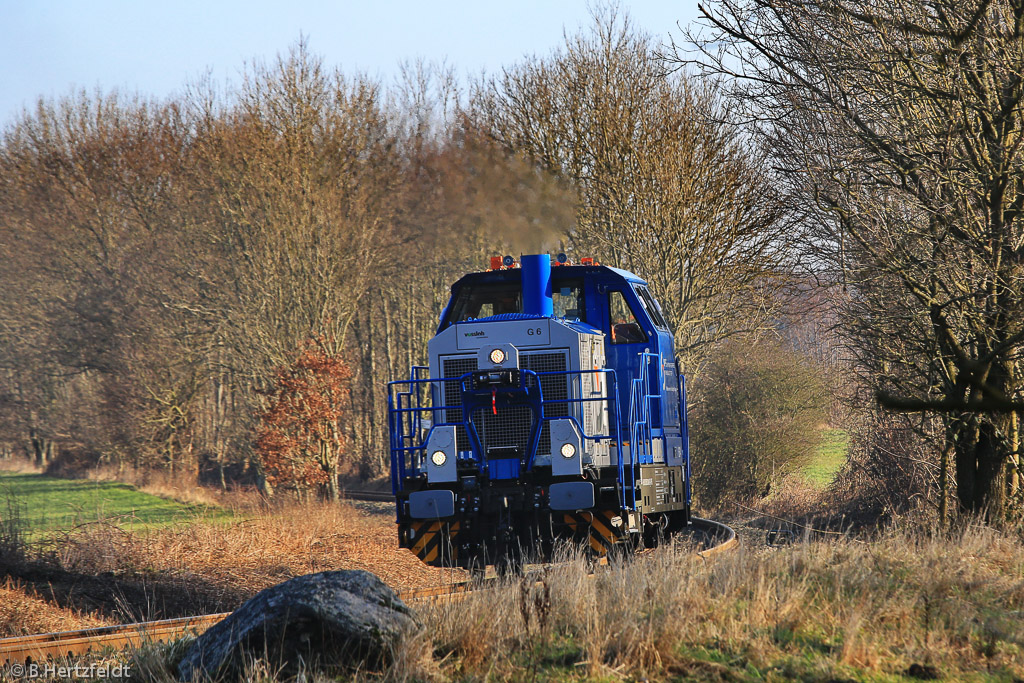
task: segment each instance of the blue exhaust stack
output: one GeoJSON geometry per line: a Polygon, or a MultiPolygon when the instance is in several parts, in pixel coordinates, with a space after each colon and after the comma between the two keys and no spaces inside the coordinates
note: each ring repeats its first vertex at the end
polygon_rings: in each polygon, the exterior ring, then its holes
{"type": "Polygon", "coordinates": [[[553,317],[553,308],[550,257],[546,254],[539,255],[525,255],[521,257],[521,266],[523,301],[523,312],[528,315],[535,315],[547,317],[553,317]]]}

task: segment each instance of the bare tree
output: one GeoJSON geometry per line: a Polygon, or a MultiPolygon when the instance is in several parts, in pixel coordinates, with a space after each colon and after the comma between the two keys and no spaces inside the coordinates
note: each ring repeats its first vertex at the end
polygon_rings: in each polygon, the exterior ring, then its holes
{"type": "Polygon", "coordinates": [[[547,58],[533,57],[479,87],[471,109],[489,134],[506,146],[572,183],[578,194],[576,225],[568,231],[568,243],[575,252],[635,271],[648,279],[664,306],[676,334],[677,347],[691,371],[699,367],[709,345],[734,334],[756,330],[769,323],[775,292],[788,276],[785,211],[766,168],[750,146],[720,121],[715,92],[693,84],[682,75],[668,73],[649,39],[612,8],[597,15],[591,32],[565,38],[565,45],[547,58]]]}
{"type": "Polygon", "coordinates": [[[194,357],[187,349],[197,328],[173,305],[190,290],[189,280],[172,266],[180,225],[175,209],[180,188],[177,175],[188,141],[188,130],[175,106],[118,98],[82,95],[44,103],[5,131],[0,156],[0,265],[5,283],[0,328],[11,343],[2,345],[12,393],[18,398],[38,461],[54,439],[95,450],[117,462],[153,460],[172,464],[177,456],[190,450],[188,402],[198,386],[194,357]]]}
{"type": "Polygon", "coordinates": [[[204,112],[197,172],[211,181],[202,210],[211,210],[206,225],[213,255],[222,265],[216,284],[225,326],[233,332],[225,337],[254,379],[269,377],[267,369],[284,365],[305,338],[322,331],[339,350],[347,343],[350,325],[360,309],[357,302],[372,284],[378,259],[388,245],[390,226],[399,203],[399,165],[376,83],[360,78],[349,81],[337,73],[329,73],[301,44],[273,65],[256,67],[247,77],[237,104],[221,114],[204,112]]]}
{"type": "Polygon", "coordinates": [[[1024,235],[1020,220],[1024,199],[1024,175],[1019,142],[1024,122],[1021,97],[1024,92],[1024,4],[1011,0],[913,2],[748,0],[723,0],[703,10],[706,30],[693,38],[705,69],[731,78],[731,100],[755,122],[755,135],[770,148],[792,189],[818,215],[809,223],[808,242],[823,268],[831,268],[832,280],[850,287],[849,327],[880,404],[900,411],[936,411],[946,416],[948,446],[955,456],[957,493],[962,508],[1000,518],[1006,511],[1007,494],[1017,490],[1018,414],[1023,407],[1019,364],[1024,338],[1024,235]]]}
{"type": "Polygon", "coordinates": [[[201,271],[210,284],[203,306],[217,314],[219,338],[227,351],[222,361],[238,379],[251,416],[264,408],[261,397],[276,368],[288,364],[305,339],[323,337],[332,355],[341,354],[354,343],[353,328],[367,308],[363,301],[377,281],[378,271],[392,241],[393,227],[401,205],[403,169],[379,85],[365,78],[347,79],[337,72],[328,72],[301,42],[284,58],[251,69],[235,99],[223,104],[212,98],[196,98],[193,103],[198,129],[194,171],[201,198],[196,207],[202,235],[197,251],[206,261],[201,271]]]}

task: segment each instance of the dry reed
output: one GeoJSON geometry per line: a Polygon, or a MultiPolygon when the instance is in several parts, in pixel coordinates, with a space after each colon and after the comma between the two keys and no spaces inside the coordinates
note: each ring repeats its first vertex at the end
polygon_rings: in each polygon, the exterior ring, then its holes
{"type": "MultiPolygon", "coordinates": [[[[527,617],[530,591],[513,583],[457,603],[426,608],[422,615],[452,678],[518,680],[540,671],[547,677],[557,670],[570,677],[631,677],[657,680],[681,675],[718,680],[749,677],[785,680],[932,673],[953,677],[997,674],[1007,679],[1024,677],[1024,545],[1018,536],[972,525],[951,535],[908,529],[888,531],[869,544],[845,538],[802,544],[775,551],[747,548],[707,561],[686,552],[662,550],[589,578],[579,560],[550,571],[542,577],[550,602],[544,621],[527,617]]],[[[395,672],[395,678],[416,678],[415,670],[395,672]]]]}
{"type": "Polygon", "coordinates": [[[7,578],[4,585],[0,586],[0,637],[9,637],[49,632],[81,629],[107,625],[109,622],[101,618],[76,610],[61,607],[50,602],[20,583],[7,578]]]}

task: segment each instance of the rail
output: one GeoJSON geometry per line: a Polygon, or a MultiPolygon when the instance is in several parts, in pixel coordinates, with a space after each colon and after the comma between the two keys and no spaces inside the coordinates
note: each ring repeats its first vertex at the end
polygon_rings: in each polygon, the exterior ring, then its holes
{"type": "Polygon", "coordinates": [[[123,649],[129,647],[138,647],[147,642],[170,642],[191,631],[198,633],[203,631],[227,617],[228,613],[215,614],[94,628],[82,630],[50,633],[0,639],[0,662],[31,662],[82,654],[107,649],[123,649]]]}
{"type": "MultiPolygon", "coordinates": [[[[197,635],[226,618],[230,612],[102,627],[79,630],[19,636],[0,639],[0,663],[36,662],[114,649],[136,648],[146,643],[171,642],[191,632],[197,635]]],[[[418,602],[457,599],[475,591],[493,587],[495,579],[480,580],[454,583],[446,586],[399,590],[396,595],[404,602],[418,602]]]]}
{"type": "Polygon", "coordinates": [[[705,534],[711,545],[697,552],[697,555],[705,558],[725,552],[738,547],[738,539],[734,529],[720,522],[697,517],[691,517],[691,526],[694,530],[705,534]]]}

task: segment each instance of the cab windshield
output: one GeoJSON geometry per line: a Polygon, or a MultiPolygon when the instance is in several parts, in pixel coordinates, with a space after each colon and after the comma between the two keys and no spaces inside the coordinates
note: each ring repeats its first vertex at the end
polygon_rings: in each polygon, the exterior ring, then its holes
{"type": "Polygon", "coordinates": [[[459,322],[488,317],[501,314],[522,312],[522,299],[519,283],[491,283],[472,286],[464,286],[456,293],[449,318],[449,322],[459,322]]]}
{"type": "MultiPolygon", "coordinates": [[[[502,314],[523,312],[520,284],[516,283],[492,283],[463,286],[456,292],[446,324],[490,317],[502,314]]],[[[585,320],[582,282],[570,281],[566,282],[554,282],[552,287],[553,309],[553,317],[560,318],[585,320]]]]}

